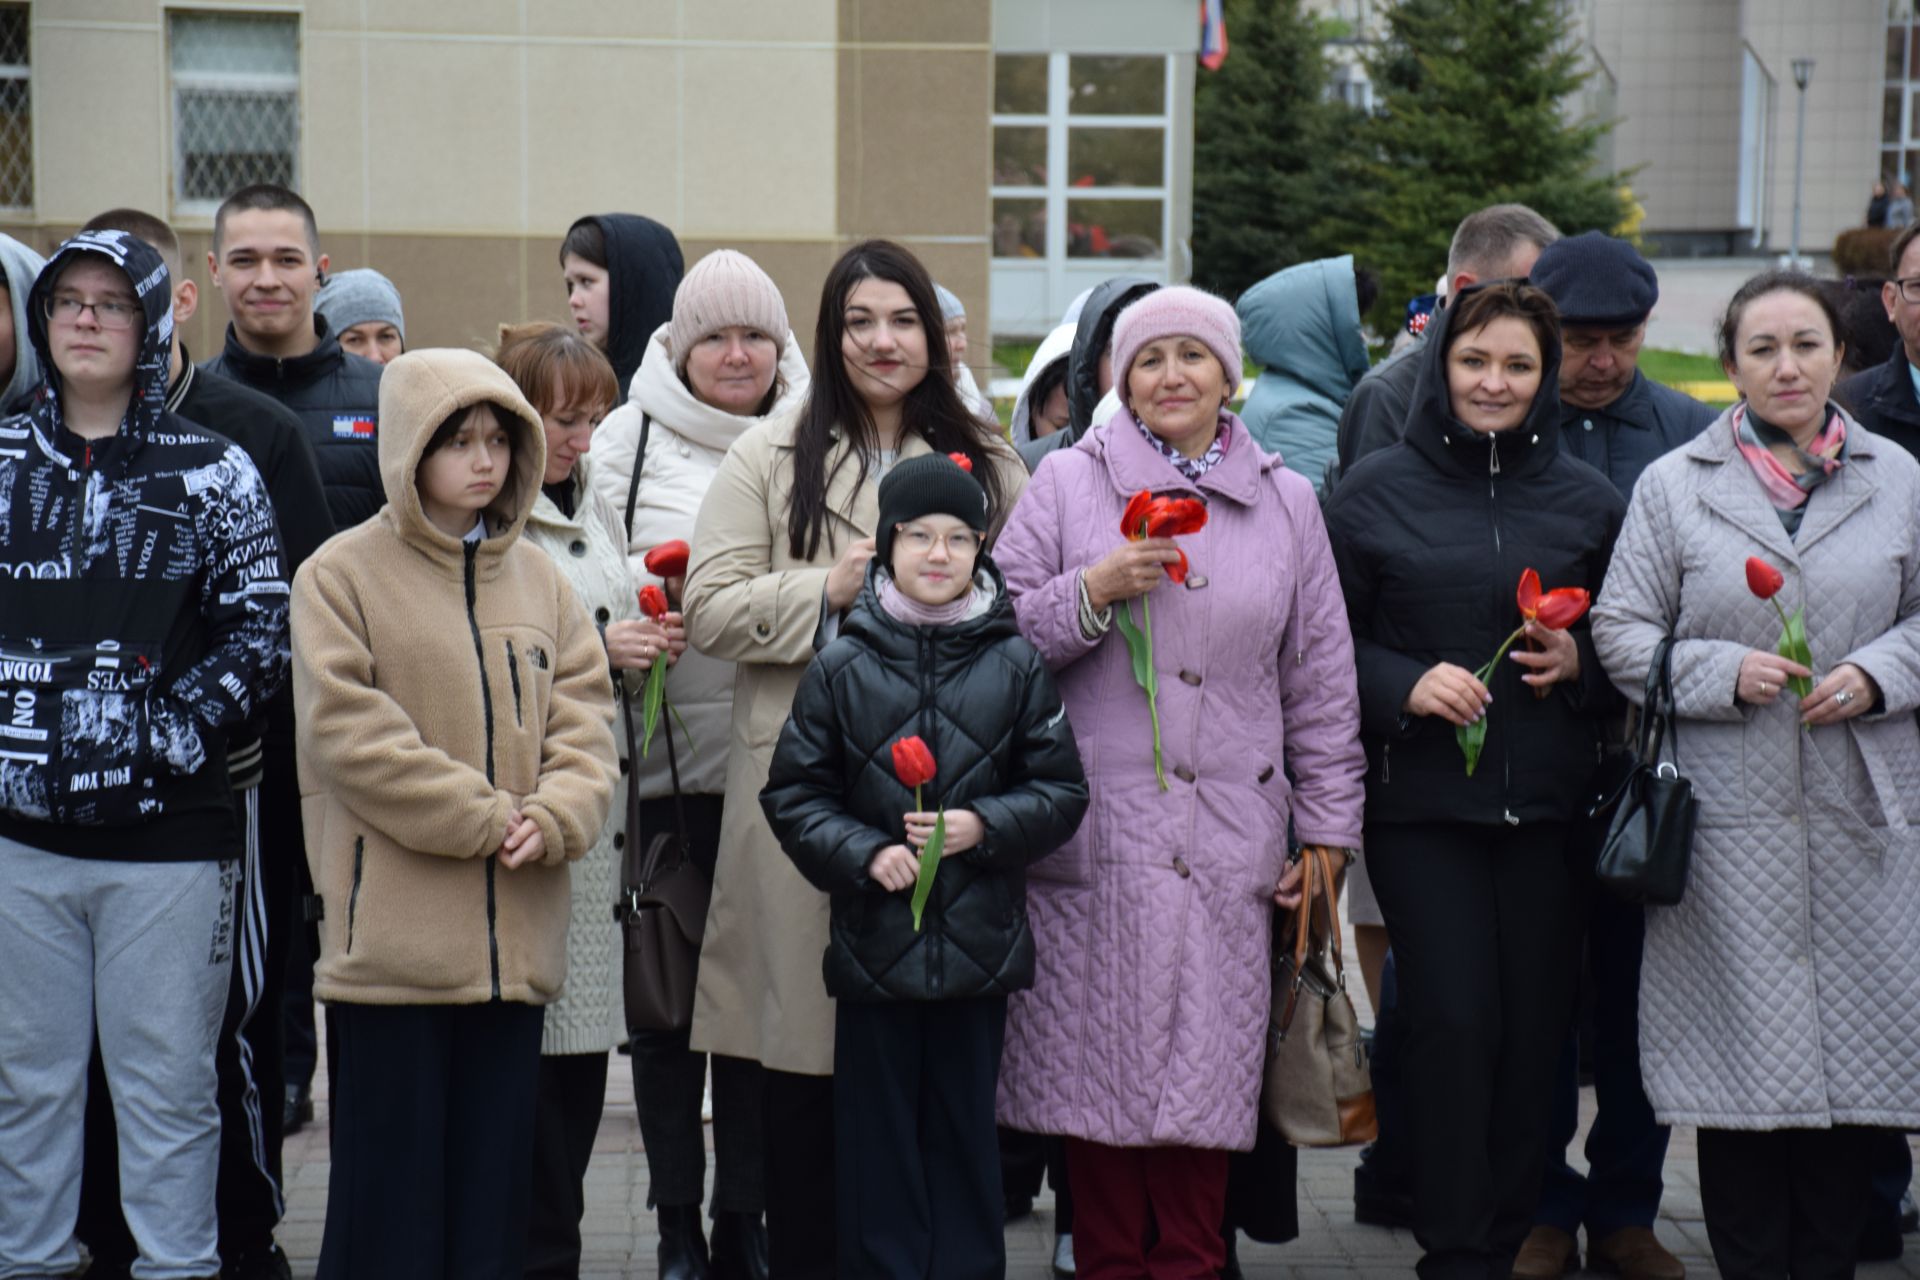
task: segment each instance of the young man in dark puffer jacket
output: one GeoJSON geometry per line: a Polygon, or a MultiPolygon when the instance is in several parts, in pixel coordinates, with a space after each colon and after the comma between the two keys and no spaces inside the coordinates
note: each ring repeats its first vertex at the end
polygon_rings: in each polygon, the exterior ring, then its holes
{"type": "Polygon", "coordinates": [[[899,463],[880,484],[876,556],[857,605],[806,673],[774,757],[761,803],[783,848],[810,882],[832,896],[832,920],[824,967],[828,992],[836,998],[835,1093],[839,1276],[926,1275],[934,1248],[954,1274],[999,1275],[1005,1265],[994,1105],[1007,995],[1034,982],[1034,941],[1025,910],[1025,868],[1069,839],[1084,815],[1089,792],[1064,707],[1040,655],[1019,633],[1001,575],[981,551],[989,508],[984,490],[955,461],[931,454],[899,463]],[[913,736],[929,747],[935,771],[920,798],[945,814],[945,846],[920,923],[911,910],[920,853],[935,829],[936,812],[915,812],[915,790],[896,773],[892,745],[913,736]]]}

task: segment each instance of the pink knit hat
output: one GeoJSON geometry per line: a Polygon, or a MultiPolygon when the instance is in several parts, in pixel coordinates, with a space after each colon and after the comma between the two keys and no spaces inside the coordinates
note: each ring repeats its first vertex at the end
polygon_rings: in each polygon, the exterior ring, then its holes
{"type": "Polygon", "coordinates": [[[1239,320],[1232,305],[1222,298],[1191,286],[1172,286],[1149,292],[1120,313],[1112,334],[1112,368],[1117,390],[1124,401],[1128,371],[1140,350],[1150,343],[1168,337],[1191,336],[1206,345],[1218,358],[1232,387],[1237,389],[1242,373],[1239,320]]]}
{"type": "Polygon", "coordinates": [[[782,295],[772,279],[750,257],[730,249],[719,249],[705,256],[686,273],[675,293],[669,333],[669,347],[676,369],[683,369],[694,346],[709,335],[735,325],[756,329],[770,336],[782,351],[791,332],[782,295]]]}

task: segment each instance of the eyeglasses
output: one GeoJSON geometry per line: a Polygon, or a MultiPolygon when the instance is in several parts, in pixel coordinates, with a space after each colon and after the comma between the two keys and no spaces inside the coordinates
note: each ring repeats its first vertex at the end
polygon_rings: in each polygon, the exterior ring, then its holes
{"type": "MultiPolygon", "coordinates": [[[[924,555],[930,553],[936,543],[942,540],[927,530],[912,526],[896,526],[896,533],[900,543],[916,555],[924,555]]],[[[969,530],[960,530],[945,535],[944,542],[948,554],[955,558],[971,558],[977,555],[982,544],[981,535],[969,530]]]]}
{"type": "Polygon", "coordinates": [[[1897,286],[1900,296],[1908,303],[1920,304],[1920,276],[1916,276],[1889,282],[1897,286]]]}
{"type": "Polygon", "coordinates": [[[137,303],[108,299],[88,301],[75,294],[53,294],[45,302],[45,313],[50,321],[68,325],[77,324],[83,311],[91,310],[99,327],[106,330],[123,331],[132,328],[141,311],[137,303]]]}

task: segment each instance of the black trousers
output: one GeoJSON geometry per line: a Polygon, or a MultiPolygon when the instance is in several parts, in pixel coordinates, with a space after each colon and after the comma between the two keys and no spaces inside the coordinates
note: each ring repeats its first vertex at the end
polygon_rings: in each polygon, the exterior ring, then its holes
{"type": "Polygon", "coordinates": [[[1505,1278],[1532,1224],[1545,1153],[1544,1129],[1561,1043],[1569,1025],[1575,960],[1564,823],[1514,826],[1373,824],[1366,830],[1368,867],[1395,948],[1401,1033],[1401,1076],[1410,1149],[1415,1236],[1426,1252],[1417,1269],[1424,1280],[1450,1277],[1505,1278]]]}
{"type": "Polygon", "coordinates": [[[1860,1235],[1868,1213],[1872,1155],[1885,1130],[1845,1126],[1822,1130],[1742,1131],[1704,1128],[1697,1131],[1698,1168],[1703,1214],[1717,1267],[1724,1280],[1843,1280],[1853,1276],[1860,1235]]]}
{"type": "Polygon", "coordinates": [[[339,1037],[339,1076],[333,1086],[332,1166],[317,1280],[520,1280],[524,1265],[543,1013],[539,1006],[495,1001],[486,1004],[394,1006],[334,1004],[332,1024],[339,1037]]]}
{"type": "Polygon", "coordinates": [[[902,1276],[970,1280],[1005,1275],[1002,1184],[993,1107],[1007,1011],[1003,996],[961,1000],[870,1003],[842,1001],[836,1005],[834,1112],[837,1163],[839,1277],[893,1280],[902,1276]]]}
{"type": "MultiPolygon", "coordinates": [[[[284,1210],[281,1175],[283,1082],[281,1004],[290,933],[286,925],[293,908],[295,862],[304,862],[298,789],[293,751],[268,749],[262,784],[235,796],[245,847],[234,906],[239,927],[225,1015],[215,1054],[221,1135],[216,1194],[220,1253],[226,1266],[267,1252],[284,1210]]],[[[75,1231],[94,1254],[96,1275],[120,1274],[138,1254],[121,1213],[116,1124],[97,1045],[90,1060],[81,1202],[75,1231]]]]}
{"type": "Polygon", "coordinates": [[[537,1076],[528,1235],[524,1275],[530,1280],[575,1280],[579,1274],[582,1248],[580,1226],[584,1210],[584,1181],[603,1111],[609,1058],[608,1052],[540,1056],[537,1076]]]}
{"type": "MultiPolygon", "coordinates": [[[[634,1092],[649,1174],[648,1206],[699,1206],[705,1196],[706,1144],[701,1112],[709,1057],[690,1048],[690,1027],[676,1030],[637,1032],[630,1039],[634,1092]]],[[[765,1207],[761,1068],[757,1062],[717,1055],[712,1058],[715,1177],[711,1205],[712,1212],[739,1212],[757,1216],[765,1207]]],[[[710,877],[716,865],[723,812],[722,797],[711,795],[683,796],[688,854],[710,877]]],[[[676,811],[670,797],[642,803],[641,822],[646,838],[673,827],[676,811]]]]}
{"type": "Polygon", "coordinates": [[[832,1076],[812,1076],[762,1068],[764,1167],[770,1280],[831,1280],[836,1275],[835,1086],[832,1076]]]}
{"type": "Polygon", "coordinates": [[[1038,1198],[1043,1182],[1054,1190],[1054,1228],[1056,1236],[1072,1234],[1074,1207],[1064,1142],[1059,1136],[1038,1134],[1001,1126],[998,1131],[1003,1190],[1006,1197],[1038,1198]]]}

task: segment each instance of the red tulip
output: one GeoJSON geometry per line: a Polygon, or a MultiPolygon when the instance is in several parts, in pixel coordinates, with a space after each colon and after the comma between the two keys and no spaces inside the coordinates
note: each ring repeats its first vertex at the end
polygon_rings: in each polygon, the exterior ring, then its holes
{"type": "Polygon", "coordinates": [[[644,566],[649,573],[664,579],[682,578],[686,575],[690,554],[690,547],[685,541],[676,539],[660,544],[649,551],[644,558],[644,566]]]}
{"type": "Polygon", "coordinates": [[[936,773],[936,766],[932,753],[923,739],[916,735],[896,740],[891,746],[893,762],[896,774],[903,785],[917,789],[931,781],[936,773]]]}
{"type": "Polygon", "coordinates": [[[1557,588],[1543,594],[1539,577],[1535,569],[1529,568],[1524,571],[1517,590],[1517,602],[1520,613],[1529,621],[1535,621],[1550,630],[1564,631],[1585,614],[1590,604],[1589,592],[1579,588],[1557,588]]]}
{"type": "Polygon", "coordinates": [[[658,585],[649,584],[639,590],[638,599],[640,610],[649,618],[658,621],[669,611],[669,604],[666,594],[658,585]]]}
{"type": "Polygon", "coordinates": [[[973,470],[973,462],[965,453],[959,452],[947,453],[947,457],[963,470],[970,474],[973,470]]]}
{"type": "MultiPolygon", "coordinates": [[[[1207,505],[1197,498],[1154,497],[1150,491],[1142,490],[1130,499],[1122,518],[1122,532],[1130,541],[1152,537],[1172,537],[1194,533],[1205,526],[1207,519],[1207,505]]],[[[1177,584],[1183,584],[1188,574],[1188,561],[1184,551],[1179,551],[1179,560],[1167,566],[1168,577],[1177,584]]]]}
{"type": "Polygon", "coordinates": [[[1785,586],[1782,572],[1757,557],[1748,557],[1745,568],[1747,583],[1751,592],[1759,599],[1770,600],[1785,586]]]}

